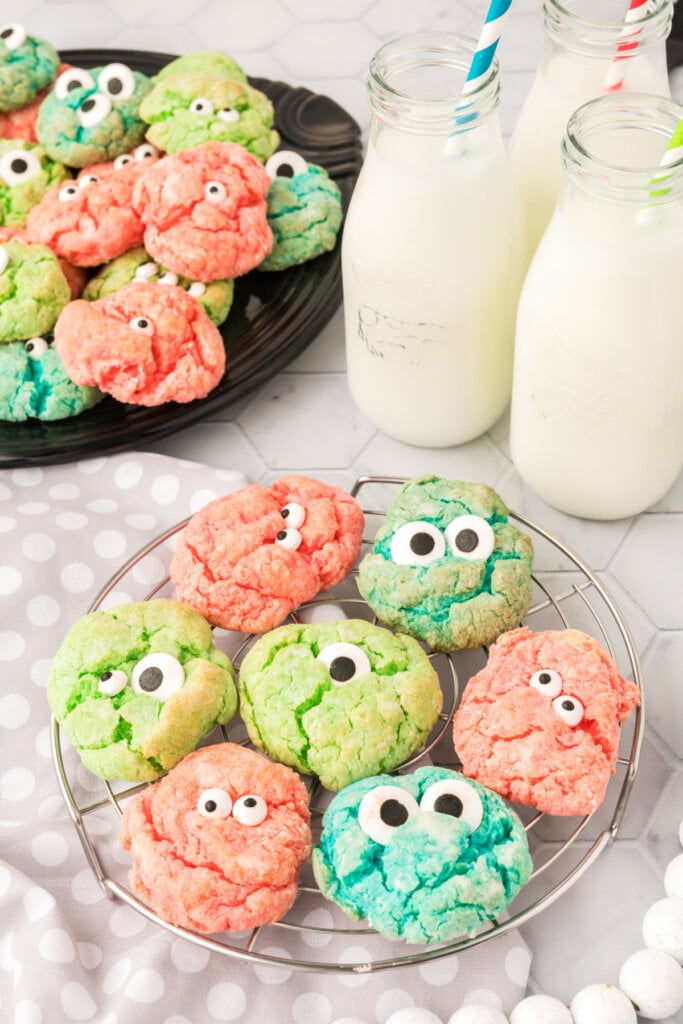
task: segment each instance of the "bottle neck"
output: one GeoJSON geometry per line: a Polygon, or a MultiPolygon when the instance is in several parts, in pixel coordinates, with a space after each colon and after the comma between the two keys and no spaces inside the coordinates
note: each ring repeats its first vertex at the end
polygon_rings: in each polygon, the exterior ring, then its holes
{"type": "Polygon", "coordinates": [[[664,43],[670,32],[673,15],[673,0],[651,0],[637,9],[638,19],[628,22],[629,0],[543,0],[543,14],[546,39],[554,49],[582,57],[612,61],[617,53],[644,53],[664,43]],[[629,50],[623,49],[625,43],[629,45],[629,50]]]}

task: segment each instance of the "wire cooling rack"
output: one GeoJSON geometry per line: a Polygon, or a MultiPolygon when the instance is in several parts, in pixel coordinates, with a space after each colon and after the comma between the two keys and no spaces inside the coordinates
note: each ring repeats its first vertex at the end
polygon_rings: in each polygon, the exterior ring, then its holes
{"type": "MultiPolygon", "coordinates": [[[[147,785],[112,784],[89,776],[87,786],[79,785],[84,770],[53,719],[52,753],[59,784],[88,862],[106,896],[120,900],[171,933],[221,955],[268,966],[315,973],[359,974],[439,959],[515,929],[548,907],[576,882],[617,835],[638,766],[644,722],[640,666],[628,628],[616,603],[588,565],[556,536],[521,514],[510,512],[511,519],[532,538],[535,550],[532,607],[523,622],[534,630],[576,628],[593,635],[611,653],[621,672],[641,689],[641,704],[621,730],[619,758],[602,805],[586,817],[552,817],[528,808],[514,807],[525,824],[533,861],[533,876],[509,907],[504,919],[494,920],[477,933],[443,943],[420,946],[385,939],[363,924],[356,924],[319,893],[309,864],[304,867],[295,904],[280,922],[248,931],[209,936],[168,924],[130,890],[127,879],[130,860],[110,837],[103,841],[102,816],[108,817],[117,826],[127,799],[147,785]],[[353,962],[339,952],[360,942],[369,959],[353,962]]],[[[400,774],[424,762],[460,769],[451,741],[451,721],[467,679],[486,664],[486,648],[476,652],[429,653],[444,691],[444,708],[424,747],[396,770],[400,774]]],[[[124,600],[144,582],[145,590],[136,600],[175,595],[166,572],[175,538],[188,520],[184,520],[140,550],[112,577],[94,601],[89,612],[124,600]]],[[[364,509],[366,526],[361,556],[368,550],[387,509],[404,477],[359,477],[351,492],[364,509]]],[[[355,569],[346,581],[298,609],[291,618],[298,622],[313,614],[377,620],[357,591],[355,569]]],[[[215,630],[216,643],[231,656],[236,668],[256,637],[215,630]]],[[[314,779],[309,781],[313,836],[318,838],[325,806],[331,797],[314,779]]],[[[239,718],[206,737],[203,744],[228,740],[247,745],[246,731],[239,718]]]]}

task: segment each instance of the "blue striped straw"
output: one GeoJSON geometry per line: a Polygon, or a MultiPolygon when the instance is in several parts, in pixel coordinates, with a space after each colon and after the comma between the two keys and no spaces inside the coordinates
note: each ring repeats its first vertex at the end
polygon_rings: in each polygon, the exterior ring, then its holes
{"type": "Polygon", "coordinates": [[[463,90],[464,95],[471,93],[478,87],[489,72],[501,35],[504,22],[513,0],[492,0],[477,45],[470,68],[467,75],[463,90]]]}

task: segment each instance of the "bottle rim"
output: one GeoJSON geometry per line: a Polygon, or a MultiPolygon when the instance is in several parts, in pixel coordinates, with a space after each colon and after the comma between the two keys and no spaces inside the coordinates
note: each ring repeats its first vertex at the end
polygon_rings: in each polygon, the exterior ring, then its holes
{"type": "Polygon", "coordinates": [[[589,16],[574,9],[571,0],[543,0],[543,17],[546,36],[564,50],[583,56],[612,60],[619,45],[624,43],[624,31],[627,27],[637,41],[636,52],[642,52],[665,41],[670,32],[674,13],[674,0],[652,0],[641,7],[642,15],[627,25],[625,21],[627,7],[620,18],[609,19],[603,14],[589,16]]]}

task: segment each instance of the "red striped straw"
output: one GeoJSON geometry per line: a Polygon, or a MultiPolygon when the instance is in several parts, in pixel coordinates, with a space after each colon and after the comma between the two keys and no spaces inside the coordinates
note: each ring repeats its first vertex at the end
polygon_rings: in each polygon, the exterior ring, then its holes
{"type": "Polygon", "coordinates": [[[642,24],[634,24],[643,20],[649,0],[632,0],[626,15],[624,25],[620,33],[620,41],[617,47],[617,51],[611,62],[610,68],[605,80],[604,89],[608,91],[618,91],[622,88],[626,76],[627,62],[634,54],[639,42],[638,37],[642,31],[642,24]]]}

